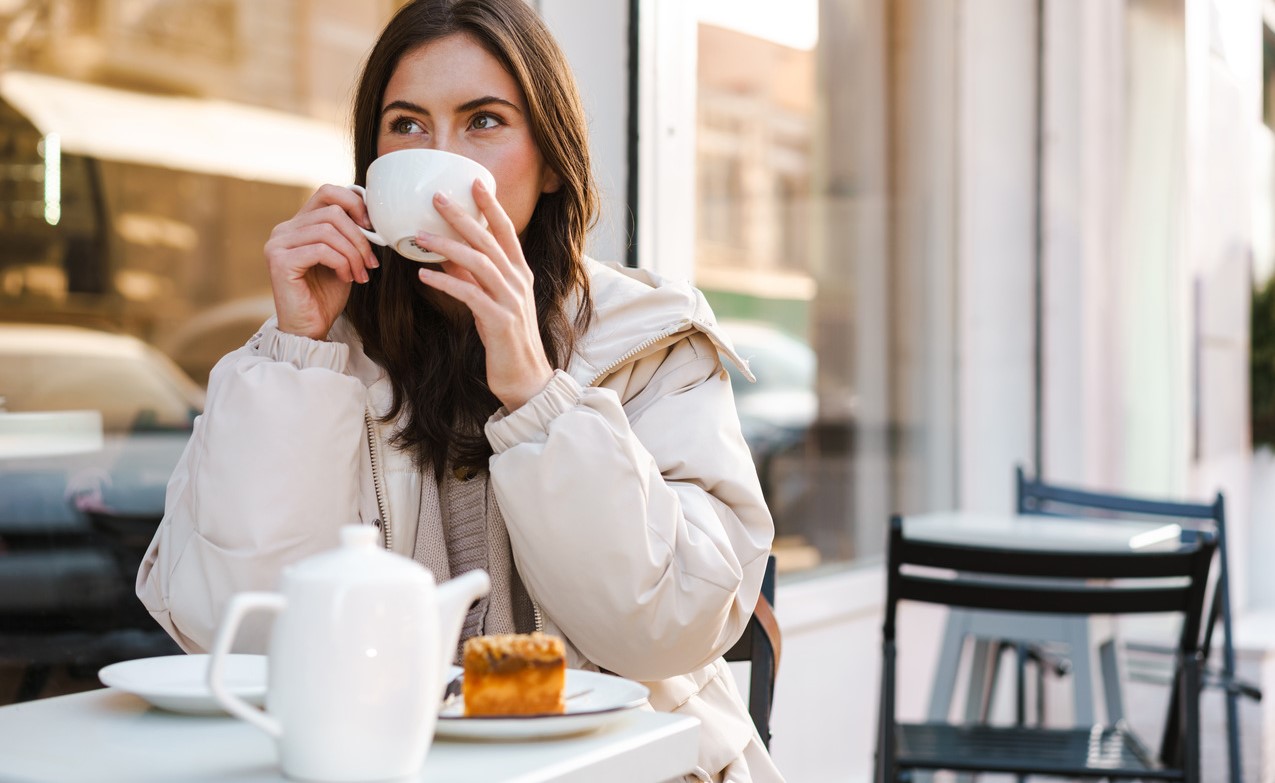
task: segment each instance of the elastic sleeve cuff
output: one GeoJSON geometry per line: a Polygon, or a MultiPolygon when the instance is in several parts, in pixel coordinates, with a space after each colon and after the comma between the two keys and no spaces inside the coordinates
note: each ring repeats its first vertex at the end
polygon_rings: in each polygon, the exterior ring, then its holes
{"type": "Polygon", "coordinates": [[[344,373],[349,357],[349,348],[345,343],[320,341],[297,335],[281,332],[274,323],[266,324],[250,344],[256,353],[270,358],[276,361],[288,363],[299,369],[316,368],[328,369],[340,373],[344,373]]]}
{"type": "Polygon", "coordinates": [[[495,452],[499,454],[521,443],[546,441],[551,421],[577,405],[583,394],[583,389],[575,379],[561,370],[557,370],[543,389],[512,413],[503,407],[488,420],[484,430],[495,452]]]}

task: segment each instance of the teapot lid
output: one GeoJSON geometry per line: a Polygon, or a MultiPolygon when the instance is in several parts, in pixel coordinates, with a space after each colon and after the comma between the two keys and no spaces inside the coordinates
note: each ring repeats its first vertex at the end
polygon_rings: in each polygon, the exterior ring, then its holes
{"type": "Polygon", "coordinates": [[[366,525],[343,525],[339,531],[341,548],[358,549],[370,549],[375,548],[377,537],[377,531],[374,527],[366,525]]]}
{"type": "Polygon", "coordinates": [[[410,558],[382,549],[378,545],[379,530],[369,525],[350,524],[342,526],[339,531],[339,546],[304,559],[285,568],[283,573],[285,584],[290,580],[313,581],[380,581],[427,580],[432,583],[433,577],[429,570],[410,558]]]}

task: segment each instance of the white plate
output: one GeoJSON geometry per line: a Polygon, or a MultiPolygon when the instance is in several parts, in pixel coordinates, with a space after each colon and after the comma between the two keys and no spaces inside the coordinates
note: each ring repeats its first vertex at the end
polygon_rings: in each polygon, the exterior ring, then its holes
{"type": "MultiPolygon", "coordinates": [[[[126,661],[106,666],[98,672],[102,684],[139,696],[158,708],[177,712],[201,714],[214,714],[224,712],[212,695],[206,683],[208,656],[200,654],[155,657],[126,661]]],[[[263,707],[267,688],[267,660],[265,655],[232,654],[227,656],[223,672],[228,689],[250,703],[263,707]]]]}
{"type": "MultiPolygon", "coordinates": [[[[565,693],[566,707],[564,714],[520,717],[463,717],[463,695],[448,705],[440,712],[435,734],[440,737],[459,739],[519,740],[561,736],[595,730],[623,717],[626,711],[644,703],[649,693],[648,689],[639,683],[612,675],[580,670],[569,669],[566,673],[565,693]]],[[[448,680],[460,672],[459,667],[453,667],[448,680]]]]}

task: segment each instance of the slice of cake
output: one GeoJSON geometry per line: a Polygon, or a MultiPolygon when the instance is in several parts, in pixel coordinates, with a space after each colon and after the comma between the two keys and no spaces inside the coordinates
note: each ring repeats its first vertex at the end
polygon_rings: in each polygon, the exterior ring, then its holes
{"type": "Polygon", "coordinates": [[[466,717],[559,714],[564,713],[565,652],[562,640],[539,633],[482,636],[469,639],[464,643],[462,691],[466,717]]]}

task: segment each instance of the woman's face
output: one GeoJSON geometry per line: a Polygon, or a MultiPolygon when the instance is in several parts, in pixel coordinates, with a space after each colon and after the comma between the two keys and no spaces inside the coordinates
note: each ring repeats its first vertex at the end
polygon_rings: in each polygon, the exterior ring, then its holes
{"type": "Polygon", "coordinates": [[[498,200],[521,235],[529,222],[540,194],[558,189],[559,180],[544,161],[532,137],[525,97],[515,81],[497,59],[467,34],[455,34],[412,49],[400,60],[385,89],[379,126],[377,156],[401,149],[431,148],[453,152],[480,162],[494,175],[498,200]]]}

